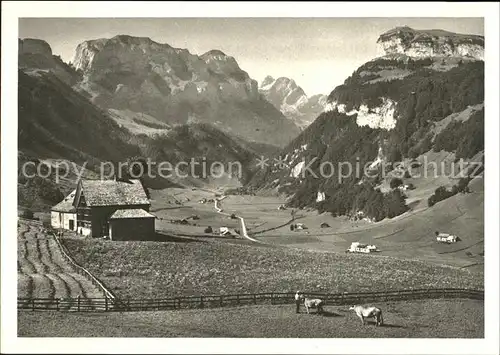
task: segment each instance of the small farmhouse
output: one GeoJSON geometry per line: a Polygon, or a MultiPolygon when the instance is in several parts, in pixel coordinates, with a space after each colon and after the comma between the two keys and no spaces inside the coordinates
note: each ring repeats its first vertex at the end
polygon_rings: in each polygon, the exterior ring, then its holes
{"type": "Polygon", "coordinates": [[[110,236],[114,240],[144,239],[154,234],[154,216],[148,213],[150,208],[150,202],[140,181],[136,180],[119,181],[115,180],[81,180],[78,184],[73,204],[76,209],[77,217],[77,232],[81,234],[96,237],[110,236]],[[139,224],[140,228],[130,227],[134,224],[139,224]]]}
{"type": "Polygon", "coordinates": [[[51,224],[52,228],[57,229],[64,229],[74,231],[76,231],[76,227],[77,225],[76,220],[77,216],[76,213],[76,209],[73,205],[74,198],[77,190],[73,190],[69,195],[64,198],[64,200],[59,203],[51,208],[51,224]]]}
{"type": "Polygon", "coordinates": [[[436,231],[435,233],[436,237],[436,239],[438,242],[449,243],[455,243],[459,240],[457,236],[448,234],[449,233],[440,233],[436,231]]]}

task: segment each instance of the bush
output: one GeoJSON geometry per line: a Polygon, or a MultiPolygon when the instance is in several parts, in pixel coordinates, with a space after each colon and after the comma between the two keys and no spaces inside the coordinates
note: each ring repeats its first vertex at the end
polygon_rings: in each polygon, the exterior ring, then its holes
{"type": "Polygon", "coordinates": [[[451,191],[449,191],[443,186],[438,187],[435,191],[435,192],[428,200],[428,206],[430,207],[434,205],[434,204],[438,202],[446,199],[454,195],[458,192],[458,189],[455,184],[455,186],[453,186],[451,191]]]}
{"type": "Polygon", "coordinates": [[[399,186],[403,184],[403,183],[402,179],[398,178],[394,178],[390,181],[390,185],[391,189],[397,188],[399,186]]]}
{"type": "Polygon", "coordinates": [[[27,209],[23,211],[22,216],[23,218],[28,219],[34,219],[34,215],[33,211],[29,210],[31,209],[27,209]]]}
{"type": "Polygon", "coordinates": [[[209,226],[204,229],[204,233],[213,233],[213,230],[211,226],[209,226]]]}
{"type": "Polygon", "coordinates": [[[393,148],[390,153],[389,156],[389,161],[393,163],[395,162],[399,162],[402,160],[402,156],[401,151],[397,148],[393,148]]]}
{"type": "Polygon", "coordinates": [[[469,188],[468,186],[470,179],[468,178],[461,178],[456,186],[457,186],[457,192],[465,193],[469,192],[469,188]]]}

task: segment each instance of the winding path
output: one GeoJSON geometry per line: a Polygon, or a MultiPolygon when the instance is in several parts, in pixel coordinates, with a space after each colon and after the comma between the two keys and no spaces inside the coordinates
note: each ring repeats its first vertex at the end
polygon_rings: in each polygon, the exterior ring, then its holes
{"type": "MultiPolygon", "coordinates": [[[[264,243],[260,241],[250,237],[248,234],[245,222],[243,217],[237,216],[236,217],[240,220],[241,228],[241,235],[246,239],[256,243],[264,244],[264,243]]],[[[219,202],[226,198],[228,196],[222,196],[222,197],[214,199],[214,207],[217,212],[223,215],[227,216],[231,216],[230,214],[226,213],[224,213],[222,208],[220,208],[219,202]]]]}

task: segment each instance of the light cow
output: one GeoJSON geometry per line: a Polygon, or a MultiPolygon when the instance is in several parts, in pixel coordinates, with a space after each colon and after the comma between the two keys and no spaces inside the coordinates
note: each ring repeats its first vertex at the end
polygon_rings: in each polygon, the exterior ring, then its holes
{"type": "Polygon", "coordinates": [[[301,298],[303,300],[305,308],[306,308],[307,314],[310,314],[309,309],[312,308],[317,310],[315,314],[322,314],[323,312],[324,301],[320,299],[314,299],[306,298],[306,297],[302,295],[301,298]]]}
{"type": "Polygon", "coordinates": [[[365,319],[368,318],[374,318],[376,323],[375,322],[376,326],[383,325],[383,319],[382,312],[379,308],[371,306],[369,307],[365,307],[357,305],[354,305],[349,308],[349,310],[354,310],[356,314],[361,320],[363,325],[367,324],[366,323],[365,319]]]}

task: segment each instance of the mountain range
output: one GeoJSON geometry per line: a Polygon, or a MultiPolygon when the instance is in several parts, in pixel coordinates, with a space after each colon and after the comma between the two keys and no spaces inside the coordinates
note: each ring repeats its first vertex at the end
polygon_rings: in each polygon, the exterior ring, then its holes
{"type": "MultiPolygon", "coordinates": [[[[439,30],[414,30],[408,27],[398,27],[382,34],[378,40],[379,56],[364,64],[327,96],[317,95],[310,97],[291,79],[266,77],[260,85],[241,69],[235,59],[217,50],[198,55],[144,38],[120,35],[112,38],[86,41],[77,46],[73,63],[64,63],[43,40],[19,39],[19,150],[32,157],[65,159],[77,162],[121,161],[140,156],[174,163],[186,158],[206,156],[208,160],[230,161],[235,159],[244,162],[244,178],[235,183],[248,189],[287,195],[290,205],[301,208],[310,207],[337,215],[346,215],[361,212],[375,220],[398,215],[408,210],[412,203],[425,204],[427,196],[410,199],[387,187],[395,171],[383,178],[378,175],[372,179],[352,177],[340,181],[334,177],[302,176],[304,168],[319,173],[323,163],[358,162],[377,172],[384,163],[404,162],[407,172],[409,162],[420,161],[432,152],[449,155],[450,160],[461,158],[480,162],[484,151],[484,62],[484,39],[480,36],[461,35],[439,30]],[[261,154],[272,154],[285,165],[282,169],[255,170],[253,162],[261,154]]],[[[176,181],[156,181],[153,185],[159,188],[182,182],[176,181]]],[[[445,188],[451,188],[455,182],[438,178],[445,188]]],[[[189,184],[200,183],[190,179],[189,184]]]]}
{"type": "Polygon", "coordinates": [[[218,50],[212,50],[199,56],[191,53],[186,49],[174,48],[167,44],[160,44],[148,38],[143,38],[121,35],[108,39],[100,39],[82,42],[76,49],[73,64],[76,70],[82,72],[82,79],[78,84],[78,89],[86,93],[93,103],[104,109],[113,110],[113,114],[126,120],[137,112],[165,124],[208,123],[227,133],[250,141],[283,146],[300,131],[296,125],[288,120],[272,105],[259,94],[257,82],[241,69],[235,59],[218,50]]]}

